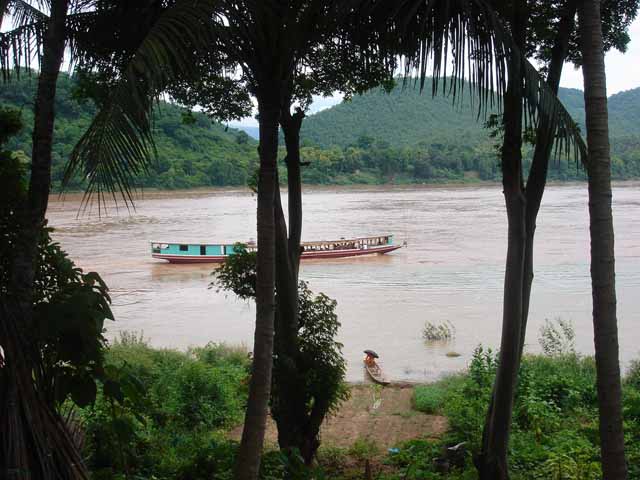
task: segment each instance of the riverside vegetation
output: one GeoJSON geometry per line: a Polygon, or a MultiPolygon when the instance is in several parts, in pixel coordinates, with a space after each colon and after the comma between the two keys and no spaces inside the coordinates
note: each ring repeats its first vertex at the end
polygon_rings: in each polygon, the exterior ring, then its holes
{"type": "MultiPolygon", "coordinates": [[[[147,478],[196,480],[212,478],[230,478],[237,443],[228,439],[227,431],[241,420],[247,393],[249,363],[245,349],[213,344],[183,352],[151,348],[140,335],[124,334],[106,350],[106,364],[117,366],[126,365],[142,384],[144,395],[118,404],[99,393],[94,404],[76,412],[85,429],[84,452],[95,478],[147,478]]],[[[559,351],[551,348],[547,354],[525,356],[521,367],[514,412],[514,427],[511,444],[511,467],[514,479],[600,479],[595,382],[595,365],[592,358],[577,355],[570,350],[559,351]]],[[[323,444],[311,474],[314,478],[361,479],[367,459],[377,479],[472,479],[476,474],[471,459],[480,446],[484,416],[490,396],[496,365],[496,353],[478,346],[466,371],[435,383],[415,387],[415,409],[430,414],[446,415],[450,428],[441,439],[414,439],[386,452],[376,445],[376,438],[363,438],[347,449],[323,444]],[[466,441],[464,455],[442,472],[443,465],[433,461],[442,456],[443,448],[466,441]]],[[[625,429],[631,479],[640,477],[640,362],[633,362],[624,382],[625,429]]],[[[266,450],[260,478],[267,479],[280,478],[291,460],[275,450],[266,450]]],[[[566,344],[566,338],[547,329],[543,335],[555,345],[566,344]]]]}
{"type": "MultiPolygon", "coordinates": [[[[310,164],[302,170],[302,181],[309,184],[360,184],[497,181],[502,173],[495,154],[495,142],[477,119],[468,97],[454,109],[450,99],[443,96],[431,98],[429,81],[422,95],[411,82],[405,86],[401,80],[389,95],[381,89],[374,89],[349,101],[312,115],[304,122],[301,131],[301,160],[310,164]]],[[[162,102],[155,117],[155,135],[158,155],[148,172],[137,178],[136,183],[143,187],[166,189],[248,185],[257,166],[257,142],[244,132],[211,121],[203,114],[189,112],[173,104],[162,102]]],[[[98,110],[93,103],[86,99],[69,76],[61,73],[58,83],[56,131],[53,148],[52,182],[55,188],[60,188],[66,159],[98,110]]],[[[637,116],[640,106],[640,88],[614,95],[610,98],[613,165],[613,178],[619,180],[640,178],[640,130],[637,116]]],[[[0,104],[22,110],[26,128],[6,145],[13,151],[29,152],[31,148],[32,106],[36,83],[35,79],[23,74],[20,80],[4,86],[0,96],[0,104]]],[[[569,162],[558,160],[548,173],[551,180],[585,180],[585,172],[569,162]]],[[[583,125],[584,113],[581,90],[560,89],[560,98],[577,121],[583,125]]],[[[76,178],[69,187],[80,189],[84,185],[76,178]]],[[[530,160],[530,145],[524,160],[527,171],[530,160]]],[[[286,169],[281,169],[280,178],[286,181],[286,169]]]]}

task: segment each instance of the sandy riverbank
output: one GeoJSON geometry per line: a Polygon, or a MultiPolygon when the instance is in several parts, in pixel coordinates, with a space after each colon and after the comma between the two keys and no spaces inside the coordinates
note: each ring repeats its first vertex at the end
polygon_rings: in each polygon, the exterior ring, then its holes
{"type": "MultiPolygon", "coordinates": [[[[351,385],[351,398],[343,403],[338,412],[326,419],[321,429],[322,446],[328,447],[350,448],[357,440],[370,440],[375,442],[382,452],[402,442],[416,438],[437,439],[447,430],[447,421],[445,417],[436,415],[428,415],[413,409],[413,385],[406,383],[391,384],[385,387],[365,383],[351,385]]],[[[265,440],[267,446],[277,446],[277,431],[274,420],[269,418],[265,440]]],[[[242,432],[242,424],[231,432],[230,437],[239,440],[242,432]]]]}

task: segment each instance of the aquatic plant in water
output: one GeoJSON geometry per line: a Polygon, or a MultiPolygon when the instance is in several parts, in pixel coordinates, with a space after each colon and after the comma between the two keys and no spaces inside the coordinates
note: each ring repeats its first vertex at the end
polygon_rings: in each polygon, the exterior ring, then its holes
{"type": "Polygon", "coordinates": [[[427,341],[445,341],[452,340],[455,335],[455,327],[450,321],[446,321],[441,323],[434,323],[427,321],[425,324],[423,331],[423,338],[427,341]]]}

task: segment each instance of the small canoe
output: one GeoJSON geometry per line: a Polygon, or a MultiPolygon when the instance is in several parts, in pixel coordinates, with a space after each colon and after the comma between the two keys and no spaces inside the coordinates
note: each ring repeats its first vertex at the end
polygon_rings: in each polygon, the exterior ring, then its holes
{"type": "Polygon", "coordinates": [[[373,381],[382,385],[387,385],[390,383],[387,379],[379,365],[376,364],[372,366],[368,365],[365,361],[364,365],[366,370],[373,381]]]}

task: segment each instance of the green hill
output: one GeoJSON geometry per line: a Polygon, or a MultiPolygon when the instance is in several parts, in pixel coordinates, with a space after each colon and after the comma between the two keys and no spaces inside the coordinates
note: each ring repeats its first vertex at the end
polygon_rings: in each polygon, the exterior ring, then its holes
{"type": "MultiPolygon", "coordinates": [[[[303,182],[316,184],[457,182],[480,180],[500,180],[500,172],[494,139],[490,138],[468,96],[455,104],[445,96],[431,97],[431,86],[428,82],[422,94],[411,86],[396,88],[390,95],[375,89],[363,95],[310,116],[303,123],[301,157],[311,164],[303,169],[303,182]]],[[[146,176],[137,180],[140,186],[163,188],[188,188],[206,186],[246,185],[257,163],[256,141],[244,132],[211,122],[205,115],[195,113],[193,122],[183,122],[183,109],[163,102],[155,121],[158,158],[146,176]]],[[[613,157],[613,175],[615,179],[640,178],[640,88],[611,96],[609,102],[613,157]]],[[[55,126],[53,176],[54,188],[59,185],[66,160],[73,147],[91,121],[97,110],[90,102],[80,102],[74,98],[73,81],[66,75],[61,75],[56,105],[57,117],[55,126]]],[[[6,85],[0,93],[0,104],[22,108],[26,129],[7,146],[30,154],[33,97],[36,85],[35,79],[24,78],[6,85]]],[[[560,97],[577,122],[584,123],[583,97],[580,90],[562,89],[560,97]]],[[[549,172],[550,178],[556,180],[584,179],[584,173],[571,162],[557,161],[549,172]]],[[[281,170],[281,182],[286,180],[286,172],[281,170]]],[[[79,180],[72,186],[83,188],[79,180]]]]}
{"type": "MultiPolygon", "coordinates": [[[[183,109],[163,102],[155,119],[155,137],[158,153],[157,161],[152,165],[148,175],[138,180],[139,184],[146,187],[169,188],[188,188],[204,186],[245,185],[257,162],[256,142],[244,132],[213,123],[203,114],[194,114],[194,122],[183,122],[183,109]]],[[[73,81],[66,75],[60,75],[56,100],[56,119],[54,137],[52,179],[55,187],[59,186],[66,161],[75,144],[84,132],[96,112],[96,107],[89,101],[80,102],[73,97],[73,81]]],[[[11,150],[21,150],[30,156],[33,119],[33,102],[36,86],[36,78],[23,77],[3,86],[0,95],[0,104],[21,109],[26,129],[21,134],[10,141],[7,147],[11,150]]],[[[81,188],[79,180],[74,186],[81,188]]]]}
{"type": "Polygon", "coordinates": [[[357,144],[359,137],[370,137],[377,141],[387,142],[391,147],[410,147],[420,144],[449,144],[458,141],[464,136],[471,136],[464,139],[466,144],[476,144],[486,140],[488,134],[482,128],[482,122],[477,121],[477,109],[471,107],[468,94],[459,104],[454,104],[451,98],[440,96],[432,98],[430,82],[422,94],[411,85],[404,87],[398,86],[389,95],[380,89],[376,89],[308,117],[304,122],[301,133],[302,138],[323,147],[336,146],[344,147],[357,144]]]}
{"type": "MultiPolygon", "coordinates": [[[[342,183],[391,181],[396,182],[464,181],[475,178],[497,180],[501,177],[495,151],[495,142],[484,127],[484,116],[478,117],[478,106],[472,104],[468,89],[462,99],[455,102],[441,92],[435,98],[431,94],[432,83],[428,80],[422,93],[411,84],[406,86],[400,84],[389,95],[380,89],[376,89],[308,117],[303,124],[301,136],[305,145],[302,156],[313,163],[306,173],[306,181],[328,183],[336,180],[342,183]],[[322,170],[313,166],[319,163],[323,166],[322,170]]],[[[609,102],[613,160],[613,176],[617,179],[636,178],[640,176],[640,88],[610,96],[609,102]]],[[[559,95],[566,108],[585,132],[584,121],[585,117],[583,93],[579,90],[562,88],[559,95]]],[[[555,161],[549,173],[550,178],[556,180],[584,179],[584,173],[569,161],[555,161]]]]}
{"type": "MultiPolygon", "coordinates": [[[[302,137],[321,147],[355,145],[360,137],[367,137],[386,142],[393,147],[410,147],[420,144],[442,144],[461,143],[473,145],[486,141],[488,135],[483,126],[484,117],[478,118],[477,103],[474,108],[467,88],[462,100],[454,102],[452,97],[443,95],[442,89],[436,97],[431,96],[432,82],[427,80],[423,93],[411,83],[405,86],[399,84],[389,95],[379,88],[308,117],[303,124],[302,137]]],[[[640,110],[640,88],[611,96],[609,103],[612,135],[640,134],[640,110]]],[[[584,130],[584,115],[583,94],[581,90],[561,88],[559,96],[568,111],[584,130]]]]}

